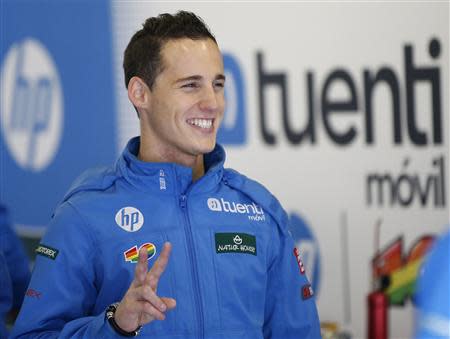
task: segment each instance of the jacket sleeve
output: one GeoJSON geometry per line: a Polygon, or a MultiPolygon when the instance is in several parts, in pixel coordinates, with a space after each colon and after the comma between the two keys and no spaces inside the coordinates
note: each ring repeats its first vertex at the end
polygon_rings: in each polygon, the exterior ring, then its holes
{"type": "Polygon", "coordinates": [[[304,272],[297,260],[294,242],[287,229],[278,226],[273,228],[273,247],[272,257],[268,272],[268,280],[266,298],[264,330],[264,339],[296,339],[305,338],[314,339],[321,338],[319,320],[312,289],[304,272]]]}
{"type": "Polygon", "coordinates": [[[22,303],[25,292],[30,280],[30,276],[29,261],[24,249],[22,243],[11,226],[10,220],[7,209],[0,205],[0,251],[2,251],[4,255],[12,284],[12,308],[19,309],[22,303]]]}
{"type": "Polygon", "coordinates": [[[6,315],[11,308],[12,300],[12,290],[11,281],[8,268],[7,263],[2,251],[0,249],[0,338],[5,338],[9,335],[5,323],[5,319],[6,315]]]}
{"type": "Polygon", "coordinates": [[[95,264],[99,254],[96,251],[95,235],[70,203],[66,202],[60,206],[51,221],[47,233],[43,238],[37,250],[36,260],[29,287],[24,300],[22,307],[11,334],[11,338],[119,338],[105,319],[105,311],[98,314],[92,314],[97,296],[95,277],[95,264]]]}

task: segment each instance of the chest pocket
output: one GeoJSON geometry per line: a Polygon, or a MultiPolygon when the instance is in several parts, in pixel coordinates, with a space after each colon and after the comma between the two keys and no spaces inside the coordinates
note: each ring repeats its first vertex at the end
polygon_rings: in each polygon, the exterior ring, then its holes
{"type": "Polygon", "coordinates": [[[263,242],[262,237],[248,229],[241,231],[237,228],[232,233],[228,227],[225,231],[218,229],[211,231],[212,252],[220,315],[222,325],[229,328],[238,328],[259,327],[263,321],[264,313],[266,282],[266,246],[263,242]]]}

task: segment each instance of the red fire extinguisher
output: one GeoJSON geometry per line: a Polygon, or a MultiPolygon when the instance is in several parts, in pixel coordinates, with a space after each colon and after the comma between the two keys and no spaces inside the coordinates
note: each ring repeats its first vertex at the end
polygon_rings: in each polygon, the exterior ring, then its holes
{"type": "MultiPolygon", "coordinates": [[[[374,278],[373,284],[374,291],[369,294],[367,298],[368,316],[367,339],[388,339],[388,313],[389,301],[387,296],[383,291],[384,288],[389,285],[388,279],[390,278],[386,277],[379,279],[374,278]]],[[[381,223],[381,219],[379,219],[375,226],[375,250],[378,255],[379,252],[379,243],[381,223]]]]}
{"type": "Polygon", "coordinates": [[[383,292],[379,291],[374,291],[368,295],[367,301],[368,303],[368,339],[388,339],[388,301],[387,297],[383,292]]]}

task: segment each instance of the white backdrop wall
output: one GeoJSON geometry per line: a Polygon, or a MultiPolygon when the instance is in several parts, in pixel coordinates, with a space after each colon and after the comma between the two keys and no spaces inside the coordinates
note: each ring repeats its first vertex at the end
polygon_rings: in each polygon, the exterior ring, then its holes
{"type": "MultiPolygon", "coordinates": [[[[242,91],[238,93],[232,73],[227,84],[228,116],[243,116],[246,125],[238,132],[244,140],[227,146],[228,165],[262,182],[279,198],[286,210],[299,216],[314,236],[302,244],[309,272],[320,272],[315,283],[321,320],[335,322],[358,338],[366,336],[367,295],[372,291],[372,260],[376,253],[376,246],[383,249],[401,236],[405,262],[409,250],[424,236],[438,234],[449,220],[448,130],[449,126],[449,2],[318,2],[164,2],[114,1],[112,5],[115,67],[118,102],[118,151],[122,148],[128,138],[138,133],[136,116],[125,94],[121,65],[123,51],[131,36],[149,16],[186,9],[199,14],[214,32],[223,52],[232,56],[238,63],[243,85],[242,91]],[[287,127],[283,127],[282,87],[273,83],[260,87],[261,83],[277,74],[285,79],[287,127]],[[312,120],[314,124],[314,141],[308,132],[299,142],[289,138],[286,129],[300,133],[312,120]],[[275,144],[270,144],[263,134],[260,97],[264,103],[266,114],[264,124],[267,134],[275,136],[275,144]],[[381,80],[370,89],[370,83],[377,75],[383,79],[390,77],[390,82],[381,80]],[[239,94],[243,100],[243,109],[236,111],[236,98],[239,94]],[[376,237],[375,223],[381,220],[380,236],[376,237]],[[330,136],[344,137],[340,144],[330,136]],[[262,58],[258,72],[258,52],[262,58]],[[396,97],[391,88],[399,90],[396,97]],[[371,109],[373,120],[367,115],[371,109]]],[[[413,327],[413,307],[409,298],[404,298],[404,306],[391,306],[389,310],[391,338],[410,338],[413,327]]],[[[227,123],[233,128],[233,119],[227,123]]]]}

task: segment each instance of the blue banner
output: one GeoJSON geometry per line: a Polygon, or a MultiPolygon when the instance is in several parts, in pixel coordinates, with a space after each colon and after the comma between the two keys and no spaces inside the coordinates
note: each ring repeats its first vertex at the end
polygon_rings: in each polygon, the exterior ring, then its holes
{"type": "Polygon", "coordinates": [[[0,49],[1,79],[0,160],[0,201],[9,207],[14,224],[43,226],[47,224],[54,209],[73,180],[83,171],[88,168],[112,163],[116,156],[116,117],[113,78],[110,1],[9,1],[1,1],[1,23],[2,39],[0,49]]]}

